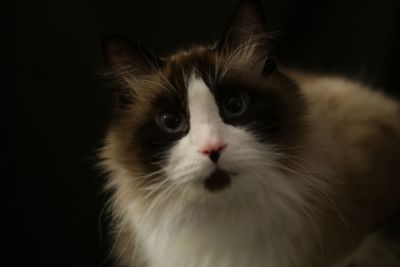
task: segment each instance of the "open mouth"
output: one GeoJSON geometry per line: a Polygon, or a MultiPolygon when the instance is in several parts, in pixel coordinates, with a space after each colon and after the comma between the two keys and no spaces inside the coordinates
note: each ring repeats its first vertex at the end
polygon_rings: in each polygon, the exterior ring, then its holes
{"type": "Polygon", "coordinates": [[[204,182],[204,184],[205,188],[211,192],[215,192],[220,191],[228,187],[231,183],[231,176],[228,172],[221,169],[216,169],[204,182]]]}

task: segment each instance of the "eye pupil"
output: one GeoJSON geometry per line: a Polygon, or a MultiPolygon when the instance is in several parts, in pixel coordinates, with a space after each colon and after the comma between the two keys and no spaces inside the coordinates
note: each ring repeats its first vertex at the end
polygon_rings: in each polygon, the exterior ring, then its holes
{"type": "Polygon", "coordinates": [[[224,105],[223,109],[225,113],[228,117],[233,117],[242,115],[246,111],[248,104],[248,100],[247,95],[241,94],[237,94],[226,97],[224,102],[223,105],[224,105]]]}
{"type": "Polygon", "coordinates": [[[182,123],[182,119],[180,115],[179,114],[171,113],[165,113],[161,115],[160,120],[162,125],[164,129],[170,132],[174,132],[179,130],[181,127],[182,123]]]}
{"type": "Polygon", "coordinates": [[[227,107],[229,111],[233,113],[237,113],[241,111],[243,108],[244,104],[242,99],[237,96],[233,97],[232,97],[227,100],[227,107]]]}

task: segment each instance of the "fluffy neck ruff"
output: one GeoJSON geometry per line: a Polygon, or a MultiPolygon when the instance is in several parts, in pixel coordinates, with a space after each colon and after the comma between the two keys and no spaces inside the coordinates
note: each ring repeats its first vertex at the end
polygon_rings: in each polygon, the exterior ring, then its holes
{"type": "Polygon", "coordinates": [[[137,238],[136,249],[146,260],[147,266],[156,266],[173,267],[177,266],[198,267],[207,267],[211,266],[226,267],[291,266],[311,266],[307,257],[310,249],[314,244],[315,228],[313,228],[314,223],[306,219],[305,212],[306,206],[302,196],[288,185],[286,194],[275,194],[267,195],[259,190],[253,191],[251,195],[234,198],[227,193],[223,193],[200,203],[192,201],[182,202],[179,196],[156,208],[150,206],[144,211],[138,203],[132,204],[125,215],[130,219],[130,224],[137,238]]]}

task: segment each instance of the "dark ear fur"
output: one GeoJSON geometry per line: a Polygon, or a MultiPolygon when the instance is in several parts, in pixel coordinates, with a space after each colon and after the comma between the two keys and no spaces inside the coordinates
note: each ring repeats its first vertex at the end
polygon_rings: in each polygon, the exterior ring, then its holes
{"type": "MultiPolygon", "coordinates": [[[[258,48],[261,53],[267,54],[266,33],[267,35],[266,23],[263,6],[259,0],[241,0],[236,6],[231,14],[222,40],[218,43],[217,48],[221,51],[225,50],[234,51],[250,41],[259,42],[258,48]]],[[[263,74],[268,74],[276,69],[275,63],[270,54],[263,70],[263,74]]]]}
{"type": "Polygon", "coordinates": [[[136,93],[135,88],[131,88],[127,81],[132,77],[138,78],[143,75],[144,75],[161,66],[162,61],[146,50],[137,42],[133,42],[125,38],[118,36],[109,36],[102,39],[103,52],[107,63],[113,70],[112,76],[119,78],[117,80],[119,83],[116,90],[117,104],[118,108],[123,110],[126,107],[132,102],[133,98],[136,93]]]}
{"type": "Polygon", "coordinates": [[[145,49],[137,42],[133,42],[124,37],[118,36],[107,36],[102,40],[103,51],[107,64],[111,67],[116,70],[122,70],[126,69],[133,72],[139,75],[155,67],[159,67],[162,61],[157,58],[151,53],[145,49]]]}
{"type": "Polygon", "coordinates": [[[260,2],[256,0],[244,0],[239,2],[231,14],[225,32],[224,37],[222,41],[222,45],[227,45],[230,49],[234,49],[238,47],[248,40],[252,35],[261,35],[265,34],[265,20],[263,12],[263,8],[260,2]]]}

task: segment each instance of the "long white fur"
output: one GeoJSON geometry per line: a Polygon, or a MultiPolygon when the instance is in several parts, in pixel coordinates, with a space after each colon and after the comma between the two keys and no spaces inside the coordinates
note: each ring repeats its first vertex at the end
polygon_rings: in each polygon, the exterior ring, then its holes
{"type": "Polygon", "coordinates": [[[307,252],[311,245],[310,233],[303,229],[308,229],[304,214],[307,204],[304,198],[302,189],[298,183],[293,182],[293,178],[275,168],[277,154],[273,152],[273,148],[260,143],[248,129],[227,125],[221,120],[214,97],[202,79],[193,75],[188,82],[188,103],[190,115],[190,132],[172,148],[164,171],[168,179],[165,183],[170,189],[160,197],[154,200],[154,205],[143,212],[134,202],[130,207],[127,215],[140,245],[139,249],[146,259],[149,267],[286,267],[303,266],[307,252]],[[203,185],[203,181],[216,167],[210,159],[198,151],[210,142],[223,142],[227,145],[218,162],[219,167],[233,174],[231,186],[220,192],[208,192],[203,185]]]}

